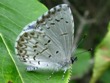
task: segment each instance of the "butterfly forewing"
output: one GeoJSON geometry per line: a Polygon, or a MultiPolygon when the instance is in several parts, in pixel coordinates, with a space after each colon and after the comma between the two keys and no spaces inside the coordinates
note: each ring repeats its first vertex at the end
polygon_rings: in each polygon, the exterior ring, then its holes
{"type": "MultiPolygon", "coordinates": [[[[51,39],[54,43],[53,45],[55,44],[57,46],[57,50],[59,47],[59,51],[62,55],[60,56],[65,58],[61,60],[63,60],[63,61],[67,59],[70,60],[70,58],[72,51],[73,35],[74,30],[73,26],[74,27],[73,19],[70,9],[67,5],[60,5],[55,7],[51,9],[50,9],[48,13],[50,14],[49,17],[44,19],[44,22],[46,23],[41,23],[39,26],[43,27],[42,28],[45,32],[47,36],[51,38],[51,39]]],[[[42,17],[42,18],[45,17],[45,13],[42,17]]],[[[53,51],[54,54],[55,52],[55,50],[51,50],[53,51]]],[[[60,60],[56,59],[59,61],[62,61],[60,60]]],[[[56,57],[55,55],[54,57],[56,57]]]]}

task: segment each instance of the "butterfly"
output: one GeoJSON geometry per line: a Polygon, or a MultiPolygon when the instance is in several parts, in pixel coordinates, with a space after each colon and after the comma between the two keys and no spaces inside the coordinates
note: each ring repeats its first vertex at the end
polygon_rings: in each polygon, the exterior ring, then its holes
{"type": "Polygon", "coordinates": [[[22,31],[17,38],[15,44],[15,51],[17,55],[17,56],[23,63],[27,65],[27,70],[29,71],[33,71],[39,69],[48,69],[56,71],[62,70],[67,71],[70,67],[70,66],[76,59],[76,57],[73,57],[72,54],[73,50],[74,34],[74,23],[72,14],[70,8],[67,4],[62,4],[57,6],[56,6],[52,8],[37,19],[37,21],[34,21],[26,25],[22,31]]]}

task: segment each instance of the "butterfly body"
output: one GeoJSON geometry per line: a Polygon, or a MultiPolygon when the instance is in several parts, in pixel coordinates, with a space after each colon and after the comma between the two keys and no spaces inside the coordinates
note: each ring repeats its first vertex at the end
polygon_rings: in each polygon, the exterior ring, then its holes
{"type": "Polygon", "coordinates": [[[67,4],[62,4],[57,6],[53,8],[52,8],[47,12],[37,19],[37,21],[34,21],[25,26],[23,30],[17,38],[16,40],[15,47],[15,51],[19,59],[28,66],[34,67],[32,68],[28,67],[28,70],[46,69],[57,70],[55,71],[62,70],[66,70],[70,68],[70,66],[74,61],[74,59],[72,57],[73,44],[74,38],[74,26],[73,19],[70,8],[69,7],[67,4]]]}

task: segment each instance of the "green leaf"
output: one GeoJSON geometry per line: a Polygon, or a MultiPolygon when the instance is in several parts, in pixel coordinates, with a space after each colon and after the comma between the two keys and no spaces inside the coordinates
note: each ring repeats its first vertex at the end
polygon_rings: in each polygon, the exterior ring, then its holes
{"type": "Polygon", "coordinates": [[[110,65],[110,24],[108,28],[109,28],[109,29],[105,37],[102,42],[101,42],[97,48],[95,54],[95,58],[94,56],[95,59],[94,64],[93,73],[90,83],[96,83],[96,82],[103,74],[108,68],[110,65]]]}
{"type": "Polygon", "coordinates": [[[103,83],[109,83],[110,81],[110,66],[103,74],[100,78],[100,81],[103,83]]]}
{"type": "Polygon", "coordinates": [[[76,83],[75,80],[79,78],[79,79],[85,75],[87,73],[88,73],[89,70],[91,66],[91,55],[89,51],[82,49],[77,49],[75,53],[74,54],[75,57],[76,55],[78,60],[73,63],[72,68],[72,72],[71,70],[72,73],[70,83],[76,83]]]}
{"type": "Polygon", "coordinates": [[[20,82],[22,83],[19,76],[18,77],[18,72],[16,71],[16,67],[14,66],[14,62],[13,64],[11,57],[10,59],[11,55],[9,58],[10,52],[7,51],[6,47],[7,47],[5,42],[4,44],[4,40],[2,35],[0,33],[0,67],[1,65],[0,70],[0,82],[2,83],[15,82],[16,83],[17,80],[17,83],[21,83],[20,82]]]}
{"type": "Polygon", "coordinates": [[[67,83],[70,75],[70,70],[67,71],[65,75],[65,77],[62,81],[63,72],[58,72],[51,76],[53,77],[48,80],[47,79],[51,74],[51,72],[27,72],[26,69],[26,65],[25,65],[17,59],[16,55],[14,51],[14,44],[16,39],[18,35],[21,31],[25,25],[35,20],[45,12],[47,11],[47,8],[36,0],[0,0],[0,83],[7,83],[11,82],[16,83],[57,83],[67,83]]]}

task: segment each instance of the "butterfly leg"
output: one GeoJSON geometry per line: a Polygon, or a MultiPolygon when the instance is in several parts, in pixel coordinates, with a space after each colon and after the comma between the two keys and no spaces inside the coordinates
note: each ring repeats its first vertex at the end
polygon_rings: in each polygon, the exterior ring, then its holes
{"type": "Polygon", "coordinates": [[[68,70],[66,69],[65,68],[64,73],[62,77],[62,81],[64,79],[66,71],[68,70]]]}
{"type": "Polygon", "coordinates": [[[34,71],[38,69],[38,67],[31,66],[27,66],[26,70],[29,71],[34,71]]]}
{"type": "Polygon", "coordinates": [[[54,73],[56,71],[53,71],[49,77],[46,79],[49,80],[54,73]]]}

